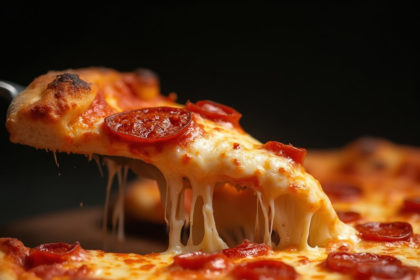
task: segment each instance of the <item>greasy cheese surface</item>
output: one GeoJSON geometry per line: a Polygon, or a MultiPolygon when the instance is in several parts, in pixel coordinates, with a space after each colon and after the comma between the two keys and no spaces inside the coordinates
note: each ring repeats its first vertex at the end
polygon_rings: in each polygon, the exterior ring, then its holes
{"type": "MultiPolygon", "coordinates": [[[[108,135],[103,128],[104,117],[117,112],[152,106],[181,106],[157,94],[153,96],[144,94],[144,74],[121,74],[107,69],[82,69],[61,73],[53,72],[37,79],[13,101],[9,110],[7,125],[13,142],[54,151],[125,157],[116,161],[119,165],[128,166],[142,176],[151,176],[158,180],[169,227],[169,250],[175,252],[201,250],[208,251],[217,251],[239,242],[244,238],[265,243],[275,248],[296,247],[300,249],[325,245],[332,239],[355,239],[354,230],[339,221],[330,203],[317,180],[307,173],[301,165],[264,149],[260,143],[249,135],[228,123],[218,123],[202,118],[199,114],[193,113],[193,124],[187,134],[187,138],[178,143],[171,142],[160,145],[148,145],[124,142],[108,135]],[[219,210],[213,208],[213,191],[225,182],[237,187],[240,191],[247,188],[252,190],[252,205],[243,205],[241,209],[231,209],[228,203],[220,204],[219,210]],[[191,212],[187,215],[183,206],[183,193],[185,189],[192,189],[191,212]],[[226,221],[215,221],[215,211],[236,211],[237,215],[226,221]],[[188,241],[181,242],[183,227],[189,232],[188,241]],[[279,241],[273,241],[273,234],[281,237],[279,241]],[[243,215],[250,206],[249,215],[243,215]],[[150,165],[158,168],[153,170],[150,165]]],[[[122,213],[115,214],[122,219],[122,213]]]]}
{"type": "MultiPolygon", "coordinates": [[[[306,170],[319,180],[322,185],[327,187],[331,184],[341,184],[355,186],[361,190],[361,194],[353,199],[338,199],[334,196],[330,196],[334,208],[339,211],[354,211],[362,215],[358,222],[376,221],[381,222],[404,221],[409,222],[413,227],[415,232],[420,232],[420,213],[408,213],[401,211],[405,198],[420,197],[420,148],[397,145],[383,139],[367,138],[362,138],[342,148],[334,150],[327,150],[309,151],[305,163],[306,170]]],[[[155,222],[163,222],[160,198],[155,181],[136,181],[131,183],[129,191],[131,196],[127,198],[127,211],[140,219],[149,220],[150,215],[154,214],[151,220],[155,222]]]]}
{"type": "Polygon", "coordinates": [[[145,255],[127,254],[105,253],[102,251],[89,251],[89,258],[82,262],[83,263],[88,265],[91,269],[89,276],[93,278],[104,279],[164,279],[170,277],[164,273],[166,268],[172,261],[173,256],[170,254],[155,254],[145,255]]]}
{"type": "MultiPolygon", "coordinates": [[[[215,272],[202,270],[196,271],[181,270],[181,272],[171,266],[174,255],[169,253],[141,255],[133,254],[106,253],[102,251],[91,250],[84,253],[85,258],[81,261],[67,262],[63,263],[63,267],[70,270],[79,268],[84,265],[88,268],[87,279],[112,279],[116,280],[145,279],[185,279],[189,276],[193,276],[199,279],[233,279],[228,270],[215,272]]],[[[249,257],[234,259],[234,265],[251,261],[258,259],[268,259],[279,260],[292,266],[300,276],[300,279],[352,279],[350,276],[328,270],[324,264],[329,252],[334,251],[337,246],[346,244],[342,242],[338,244],[332,244],[326,248],[319,248],[300,251],[295,249],[291,250],[276,251],[272,252],[265,256],[257,257],[249,257]]],[[[371,243],[362,241],[354,247],[349,247],[349,252],[367,252],[385,255],[391,255],[401,260],[404,265],[419,266],[418,250],[420,249],[419,242],[377,243],[371,243]]],[[[25,273],[24,271],[14,268],[7,259],[4,254],[0,249],[0,279],[39,279],[31,273],[25,273]]]]}
{"type": "MultiPolygon", "coordinates": [[[[169,144],[162,147],[131,145],[109,137],[102,130],[103,117],[116,112],[147,106],[180,106],[154,93],[152,85],[144,92],[139,77],[125,76],[110,70],[87,69],[70,72],[79,74],[83,81],[75,80],[74,76],[65,76],[54,82],[58,73],[51,73],[38,79],[14,101],[10,108],[7,123],[12,141],[48,150],[124,157],[125,159],[106,158],[110,176],[117,174],[119,181],[124,181],[127,166],[141,175],[154,177],[158,181],[170,228],[170,249],[167,253],[146,255],[106,253],[99,251],[87,251],[85,260],[62,264],[69,269],[87,265],[90,279],[166,279],[174,276],[169,266],[173,260],[174,252],[199,250],[216,251],[239,242],[245,237],[258,242],[264,242],[279,250],[264,258],[274,258],[293,266],[303,279],[346,279],[346,275],[328,271],[323,265],[328,253],[344,247],[350,252],[367,252],[395,256],[406,265],[419,266],[418,252],[419,248],[418,235],[408,242],[354,242],[353,228],[338,221],[332,206],[341,211],[351,210],[360,211],[365,221],[384,221],[409,219],[416,234],[420,230],[418,215],[404,215],[399,212],[405,194],[417,195],[417,176],[412,178],[395,176],[407,160],[407,156],[403,156],[391,149],[381,149],[372,155],[372,161],[363,160],[352,166],[354,150],[328,156],[321,154],[317,164],[314,156],[309,158],[307,166],[323,182],[346,179],[359,181],[364,195],[353,202],[333,200],[333,206],[323,192],[319,183],[300,166],[295,164],[289,159],[277,156],[261,147],[261,143],[250,136],[225,124],[218,124],[194,114],[195,130],[190,141],[181,145],[169,144]],[[373,162],[375,167],[376,155],[383,159],[393,175],[384,177],[384,173],[366,176],[366,168],[373,162]],[[190,190],[192,199],[189,205],[183,198],[185,190],[190,190]],[[393,198],[386,200],[386,192],[378,196],[381,190],[390,191],[393,198]],[[181,241],[181,231],[189,230],[186,240],[181,241]],[[407,186],[399,191],[394,188],[396,183],[407,186]],[[280,242],[273,239],[273,231],[280,236],[280,242]],[[121,102],[122,96],[136,102],[121,102]],[[133,84],[127,89],[127,79],[133,84]],[[157,167],[159,171],[144,163],[157,167]]],[[[19,275],[12,269],[4,253],[0,251],[0,279],[34,279],[27,275],[19,275]]],[[[230,275],[220,274],[202,275],[212,279],[229,279],[230,275]]],[[[245,258],[234,261],[238,263],[252,260],[245,258]]],[[[122,216],[119,209],[115,216],[122,216]]]]}

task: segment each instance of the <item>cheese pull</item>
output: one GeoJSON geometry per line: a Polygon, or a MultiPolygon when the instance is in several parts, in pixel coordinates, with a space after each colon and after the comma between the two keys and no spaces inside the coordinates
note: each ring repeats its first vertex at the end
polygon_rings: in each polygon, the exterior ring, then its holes
{"type": "MultiPolygon", "coordinates": [[[[145,83],[137,76],[142,74],[119,73],[112,70],[92,68],[62,72],[52,72],[38,78],[12,102],[6,123],[11,136],[11,141],[47,150],[91,155],[95,154],[109,157],[108,164],[118,176],[121,183],[126,176],[126,169],[121,173],[116,165],[128,167],[141,175],[157,179],[169,229],[169,251],[180,252],[201,250],[212,252],[236,245],[247,239],[256,242],[264,242],[274,248],[285,248],[294,247],[300,249],[326,245],[330,240],[337,239],[350,240],[355,239],[354,230],[340,221],[317,180],[307,173],[302,165],[305,153],[302,149],[276,142],[261,143],[242,130],[239,124],[240,114],[232,108],[210,101],[190,102],[185,106],[175,103],[172,98],[156,95],[142,96],[142,85],[147,84],[148,91],[154,83],[145,83]],[[186,210],[185,195],[187,191],[191,193],[191,202],[186,210]]],[[[123,219],[120,210],[114,215],[123,219]]]]}
{"type": "Polygon", "coordinates": [[[144,158],[156,168],[145,168],[145,163],[137,160],[131,160],[129,166],[139,174],[157,179],[165,212],[165,217],[169,227],[169,250],[177,252],[202,250],[211,252],[234,246],[247,239],[257,242],[264,242],[274,248],[282,248],[295,247],[301,249],[325,245],[333,239],[354,239],[353,229],[340,221],[317,180],[307,173],[301,164],[264,148],[262,144],[243,132],[224,127],[204,119],[197,119],[205,130],[202,136],[193,140],[185,146],[165,147],[163,152],[157,153],[153,158],[144,158]],[[189,195],[189,203],[185,203],[185,195],[189,195]]]}

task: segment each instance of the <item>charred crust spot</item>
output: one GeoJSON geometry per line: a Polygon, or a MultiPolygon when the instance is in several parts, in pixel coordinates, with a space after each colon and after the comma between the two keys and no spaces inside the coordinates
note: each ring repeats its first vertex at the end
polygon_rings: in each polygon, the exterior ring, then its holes
{"type": "Polygon", "coordinates": [[[41,105],[37,105],[30,108],[30,112],[31,116],[35,119],[46,119],[50,116],[53,111],[53,107],[52,107],[48,105],[43,105],[39,104],[41,105]]]}
{"type": "MultiPolygon", "coordinates": [[[[79,75],[72,73],[63,73],[55,76],[54,80],[49,83],[44,91],[42,92],[41,99],[28,106],[25,112],[32,118],[47,121],[55,121],[59,119],[72,108],[77,108],[77,102],[73,102],[74,100],[78,100],[91,94],[91,86],[84,80],[80,79],[79,75]]],[[[49,75],[48,80],[52,77],[49,75]]]]}
{"type": "Polygon", "coordinates": [[[88,91],[91,89],[88,83],[80,78],[78,74],[68,73],[64,73],[56,76],[56,78],[52,82],[48,84],[47,89],[57,90],[57,94],[61,94],[59,93],[63,90],[67,90],[69,92],[88,91]]]}

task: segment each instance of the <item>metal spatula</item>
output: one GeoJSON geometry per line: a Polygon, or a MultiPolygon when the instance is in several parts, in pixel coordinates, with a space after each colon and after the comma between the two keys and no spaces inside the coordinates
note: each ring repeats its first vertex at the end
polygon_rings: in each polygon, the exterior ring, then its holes
{"type": "Polygon", "coordinates": [[[6,99],[11,100],[15,97],[22,91],[23,91],[25,87],[11,82],[5,81],[0,80],[0,97],[6,99]]]}

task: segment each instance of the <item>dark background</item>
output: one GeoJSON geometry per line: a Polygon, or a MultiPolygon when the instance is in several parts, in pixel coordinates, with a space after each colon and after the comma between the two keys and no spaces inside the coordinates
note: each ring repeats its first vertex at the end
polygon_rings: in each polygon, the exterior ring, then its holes
{"type": "MultiPolygon", "coordinates": [[[[36,77],[48,71],[91,66],[105,66],[128,72],[140,66],[152,69],[160,75],[163,94],[177,91],[180,101],[210,99],[233,106],[244,114],[241,123],[246,130],[262,141],[275,140],[309,148],[328,148],[341,146],[361,136],[367,135],[383,137],[401,144],[420,145],[420,113],[418,99],[418,47],[415,42],[420,30],[418,11],[408,2],[400,2],[395,6],[383,2],[373,3],[338,5],[277,4],[273,2],[209,3],[193,2],[171,3],[157,1],[146,2],[133,6],[121,1],[114,1],[114,5],[85,6],[87,2],[25,3],[18,1],[3,3],[0,11],[1,45],[0,79],[27,85],[36,77]]],[[[82,202],[84,206],[101,205],[104,199],[105,179],[100,176],[95,163],[77,155],[58,154],[60,168],[55,166],[52,154],[8,142],[8,135],[4,127],[0,129],[1,142],[0,179],[0,225],[22,217],[57,209],[76,208],[82,202]]],[[[8,102],[1,99],[1,120],[5,119],[8,102]]]]}

